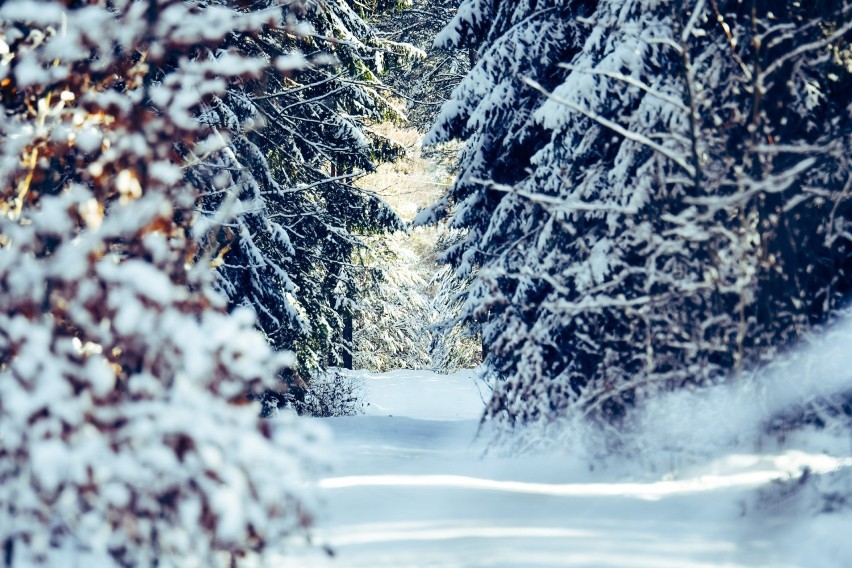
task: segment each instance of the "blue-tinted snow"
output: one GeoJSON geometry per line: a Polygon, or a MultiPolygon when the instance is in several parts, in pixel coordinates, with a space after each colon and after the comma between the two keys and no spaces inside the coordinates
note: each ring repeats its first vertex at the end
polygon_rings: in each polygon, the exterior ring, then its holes
{"type": "Polygon", "coordinates": [[[476,438],[488,388],[470,371],[448,376],[416,371],[400,371],[373,375],[358,371],[366,384],[368,415],[323,420],[335,434],[337,465],[317,483],[327,505],[315,534],[317,542],[334,550],[333,558],[318,548],[291,543],[288,554],[272,561],[272,566],[419,567],[517,567],[540,566],[646,567],[789,566],[825,567],[848,566],[852,560],[852,515],[848,510],[827,514],[819,512],[825,490],[849,492],[852,465],[848,437],[804,429],[782,441],[759,433],[769,416],[811,397],[849,389],[852,372],[844,370],[843,339],[852,326],[840,327],[811,349],[792,354],[786,370],[756,379],[751,387],[732,385],[662,398],[637,415],[618,453],[602,454],[601,436],[575,424],[575,432],[561,433],[551,452],[512,458],[483,452],[484,443],[476,438]],[[810,479],[798,483],[806,469],[810,479]]]}

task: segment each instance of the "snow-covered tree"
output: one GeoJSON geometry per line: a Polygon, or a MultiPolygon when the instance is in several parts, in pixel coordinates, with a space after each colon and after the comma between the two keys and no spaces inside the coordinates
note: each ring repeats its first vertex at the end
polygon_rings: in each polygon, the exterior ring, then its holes
{"type": "Polygon", "coordinates": [[[226,314],[226,301],[214,291],[210,256],[198,243],[232,214],[229,200],[210,212],[197,208],[202,189],[186,178],[186,160],[221,160],[229,142],[196,118],[228,93],[228,85],[259,78],[270,61],[219,49],[227,38],[261,36],[273,27],[299,35],[299,4],[246,14],[223,3],[170,0],[94,0],[83,2],[14,0],[0,7],[0,364],[0,535],[5,565],[229,566],[248,553],[257,552],[310,524],[311,512],[302,499],[303,469],[317,458],[306,442],[317,434],[303,425],[258,421],[258,409],[245,404],[247,395],[273,386],[279,370],[294,359],[271,350],[248,309],[226,314]]]}
{"type": "MultiPolygon", "coordinates": [[[[529,214],[532,210],[529,203],[487,186],[481,180],[491,180],[510,186],[522,179],[533,155],[547,140],[545,129],[530,119],[531,114],[546,98],[524,84],[523,79],[529,77],[552,88],[558,77],[558,62],[569,58],[577,49],[577,23],[573,6],[557,2],[540,3],[538,7],[529,2],[462,2],[455,17],[436,39],[436,45],[477,51],[476,63],[446,104],[425,141],[427,145],[459,138],[468,140],[460,156],[457,178],[447,195],[418,216],[416,223],[432,222],[449,217],[449,226],[460,232],[439,259],[454,266],[460,281],[469,282],[460,300],[466,304],[459,315],[471,330],[483,323],[488,324],[493,312],[484,302],[488,285],[479,276],[473,277],[501,252],[514,252],[512,244],[528,232],[518,224],[536,222],[529,214]]],[[[482,328],[484,347],[489,348],[499,331],[497,319],[491,319],[494,324],[482,328]]],[[[493,356],[488,362],[495,369],[493,356]]]]}
{"type": "Polygon", "coordinates": [[[401,221],[378,196],[353,184],[378,162],[396,158],[403,150],[370,128],[370,124],[399,114],[385,96],[380,79],[384,56],[405,59],[411,50],[381,38],[364,18],[392,6],[364,5],[341,1],[299,3],[300,33],[267,27],[258,34],[231,35],[225,47],[231,51],[259,57],[276,65],[259,76],[231,82],[225,95],[211,99],[202,112],[202,121],[228,137],[229,151],[198,162],[192,170],[192,180],[206,188],[205,205],[213,210],[230,201],[236,207],[237,217],[219,226],[208,242],[221,276],[220,284],[233,306],[249,306],[256,312],[260,327],[275,347],[296,350],[302,369],[313,370],[328,364],[339,364],[351,348],[343,335],[360,292],[358,282],[366,268],[358,265],[360,254],[367,245],[366,236],[402,227],[401,221]]]}
{"type": "Polygon", "coordinates": [[[478,336],[469,334],[465,328],[457,325],[454,316],[461,307],[457,297],[459,286],[452,270],[435,262],[436,241],[444,241],[442,231],[423,227],[409,232],[377,237],[371,244],[371,252],[366,261],[376,268],[362,278],[363,297],[354,308],[353,352],[355,368],[381,372],[396,369],[427,369],[440,372],[451,372],[464,368],[472,368],[480,363],[481,348],[478,336]]]}
{"type": "Polygon", "coordinates": [[[511,423],[554,419],[574,410],[618,416],[628,404],[659,389],[714,382],[734,370],[756,365],[831,316],[850,287],[849,256],[850,110],[842,92],[849,84],[849,5],[837,1],[816,4],[721,1],[607,0],[596,2],[482,2],[470,0],[438,39],[452,44],[480,41],[479,61],[445,107],[428,140],[467,139],[459,176],[448,196],[420,217],[424,221],[451,213],[451,224],[467,231],[466,238],[444,254],[461,275],[476,275],[467,292],[465,317],[483,323],[487,370],[498,383],[487,413],[511,423]]]}
{"type": "Polygon", "coordinates": [[[365,292],[355,308],[353,336],[353,352],[355,368],[382,372],[398,368],[415,369],[427,369],[431,367],[430,348],[432,334],[429,327],[432,322],[432,308],[428,292],[428,276],[421,258],[409,245],[409,235],[399,233],[377,238],[371,245],[371,251],[366,261],[376,268],[362,276],[362,288],[365,292]]]}
{"type": "Polygon", "coordinates": [[[475,50],[458,50],[434,44],[434,37],[451,19],[458,4],[457,0],[414,0],[408,8],[391,17],[383,18],[378,24],[379,32],[383,38],[421,50],[423,54],[412,61],[393,59],[388,62],[391,71],[385,81],[395,89],[397,95],[407,101],[406,114],[409,124],[421,131],[428,129],[442,105],[450,96],[453,90],[470,68],[471,62],[475,55],[475,50]]]}

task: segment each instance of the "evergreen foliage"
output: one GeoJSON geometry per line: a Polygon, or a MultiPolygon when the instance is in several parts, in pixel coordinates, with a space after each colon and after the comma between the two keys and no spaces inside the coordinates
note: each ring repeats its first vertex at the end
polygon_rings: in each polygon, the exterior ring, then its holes
{"type": "Polygon", "coordinates": [[[410,234],[398,233],[374,240],[371,244],[370,264],[375,267],[362,281],[363,298],[356,306],[353,351],[355,368],[383,372],[399,368],[408,369],[431,369],[430,346],[432,335],[429,327],[434,318],[428,291],[428,275],[421,257],[409,247],[410,234]]]}
{"type": "Polygon", "coordinates": [[[481,349],[478,336],[471,337],[464,328],[456,325],[454,315],[461,309],[457,299],[458,283],[451,269],[436,264],[435,253],[446,232],[431,228],[419,228],[409,232],[379,237],[372,243],[370,261],[377,269],[362,283],[363,297],[355,309],[354,354],[355,368],[381,372],[397,369],[425,369],[445,373],[476,367],[480,362],[481,349]]]}
{"type": "MultiPolygon", "coordinates": [[[[272,27],[298,35],[298,5],[246,14],[225,4],[176,0],[71,2],[15,0],[0,7],[0,297],[0,544],[6,566],[228,566],[311,524],[311,510],[304,504],[302,471],[318,458],[306,444],[317,436],[312,427],[261,422],[245,395],[272,387],[279,370],[293,363],[293,357],[272,351],[254,325],[254,314],[242,308],[228,316],[225,300],[214,291],[210,257],[198,244],[217,223],[230,220],[228,202],[203,213],[196,208],[203,190],[185,177],[185,159],[221,164],[230,154],[220,134],[197,121],[199,113],[229,96],[228,85],[258,80],[270,62],[250,55],[241,56],[221,48],[226,38],[262,38],[272,27]]],[[[247,115],[232,117],[231,130],[238,131],[247,115]]]]}
{"type": "Polygon", "coordinates": [[[303,372],[339,363],[352,347],[342,335],[347,320],[351,320],[365,269],[358,260],[367,246],[366,236],[402,228],[402,222],[378,196],[353,184],[359,176],[374,169],[374,164],[400,156],[402,149],[369,128],[370,123],[400,116],[384,95],[379,78],[386,55],[405,60],[411,50],[380,38],[375,29],[361,17],[393,6],[360,6],[342,1],[299,3],[300,34],[270,27],[257,34],[233,35],[225,48],[235,52],[255,56],[275,64],[260,77],[231,83],[227,92],[206,105],[200,119],[229,139],[229,151],[194,165],[191,175],[195,182],[206,187],[205,208],[216,209],[228,201],[237,214],[206,242],[219,267],[220,285],[233,306],[251,307],[257,314],[259,325],[275,348],[296,350],[303,372]]]}
{"type": "Polygon", "coordinates": [[[390,60],[390,72],[386,82],[395,89],[396,93],[408,102],[406,113],[409,124],[421,131],[427,130],[444,102],[448,100],[453,90],[469,69],[475,50],[462,51],[433,44],[435,36],[450,20],[458,4],[457,0],[414,0],[409,8],[395,15],[383,19],[377,24],[382,37],[422,51],[422,55],[412,61],[390,60]]]}
{"type": "Polygon", "coordinates": [[[465,318],[483,324],[487,371],[498,381],[487,415],[509,424],[549,421],[577,411],[616,418],[626,406],[659,390],[717,382],[732,373],[760,365],[839,311],[850,286],[850,110],[850,5],[843,3],[631,0],[510,2],[467,0],[439,39],[449,46],[479,45],[479,61],[445,106],[427,141],[438,142],[457,137],[467,140],[457,180],[447,196],[419,217],[422,223],[449,215],[452,226],[466,230],[466,237],[443,255],[461,276],[475,276],[466,291],[465,318]]]}

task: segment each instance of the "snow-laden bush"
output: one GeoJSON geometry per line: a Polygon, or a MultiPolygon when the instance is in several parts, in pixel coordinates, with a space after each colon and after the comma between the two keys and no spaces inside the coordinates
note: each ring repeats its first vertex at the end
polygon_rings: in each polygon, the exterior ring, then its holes
{"type": "Polygon", "coordinates": [[[314,376],[304,391],[303,395],[293,402],[293,407],[299,414],[320,417],[333,417],[358,415],[364,413],[364,382],[362,378],[342,371],[338,369],[330,369],[314,376]]]}
{"type": "Polygon", "coordinates": [[[641,468],[663,471],[669,464],[669,457],[680,463],[703,462],[732,451],[755,453],[804,441],[806,445],[820,445],[822,439],[832,442],[822,450],[828,453],[847,453],[852,427],[852,361],[848,347],[852,338],[852,317],[844,309],[844,317],[759,369],[732,376],[710,387],[681,389],[661,394],[646,401],[619,421],[616,428],[590,408],[555,421],[533,423],[510,433],[497,426],[494,433],[507,443],[502,450],[540,452],[563,451],[575,456],[579,454],[593,460],[628,460],[641,468]]]}
{"type": "MultiPolygon", "coordinates": [[[[209,2],[104,0],[79,3],[8,1],[0,9],[0,334],[0,536],[7,565],[114,565],[205,566],[228,565],[250,552],[257,551],[310,524],[310,509],[302,495],[303,472],[317,459],[309,445],[318,433],[298,423],[259,422],[256,408],[245,404],[247,394],[274,386],[278,371],[294,359],[271,351],[248,310],[226,314],[223,299],[212,291],[210,259],[195,245],[200,232],[197,189],[183,179],[184,155],[203,161],[216,153],[223,140],[194,119],[200,106],[239,78],[259,76],[267,62],[216,50],[221,39],[235,31],[250,34],[266,25],[293,26],[293,14],[277,9],[249,15],[209,2]]],[[[211,212],[215,220],[228,219],[229,210],[211,212]]]]}
{"type": "Polygon", "coordinates": [[[304,416],[317,417],[327,417],[350,416],[362,414],[364,409],[364,382],[362,378],[336,367],[314,372],[307,381],[296,373],[288,373],[285,379],[286,390],[268,391],[256,397],[261,403],[261,416],[266,417],[278,416],[282,410],[304,416]]]}

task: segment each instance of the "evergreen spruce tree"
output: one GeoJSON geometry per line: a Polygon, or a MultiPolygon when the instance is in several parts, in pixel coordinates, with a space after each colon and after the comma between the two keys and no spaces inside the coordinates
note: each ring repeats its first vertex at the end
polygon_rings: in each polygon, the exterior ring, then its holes
{"type": "Polygon", "coordinates": [[[260,326],[274,347],[296,350],[302,371],[345,362],[352,348],[351,337],[344,337],[360,292],[358,281],[368,269],[359,263],[369,235],[403,228],[400,220],[379,197],[354,185],[356,178],[373,169],[375,163],[396,158],[403,149],[370,129],[371,123],[400,116],[385,96],[379,79],[385,56],[405,59],[411,50],[382,39],[364,18],[393,6],[364,6],[359,14],[348,1],[301,4],[299,34],[269,28],[259,34],[231,36],[227,49],[267,60],[276,65],[259,78],[231,83],[227,93],[208,104],[200,119],[228,139],[229,151],[196,163],[191,172],[194,182],[207,186],[205,208],[216,209],[227,203],[237,216],[223,224],[206,244],[221,276],[220,285],[233,307],[248,306],[256,312],[260,326]]]}
{"type": "Polygon", "coordinates": [[[411,234],[400,233],[379,237],[373,241],[366,262],[374,268],[360,279],[363,298],[356,307],[356,325],[353,335],[355,368],[381,372],[397,369],[431,369],[430,348],[432,334],[429,326],[433,323],[434,315],[428,292],[429,275],[427,266],[417,252],[410,247],[411,234]]]}
{"type": "Polygon", "coordinates": [[[458,4],[457,0],[414,0],[409,7],[395,15],[381,19],[378,25],[380,36],[402,46],[409,46],[422,52],[412,60],[391,59],[386,63],[390,71],[386,80],[387,84],[393,88],[396,95],[407,101],[406,110],[407,124],[421,132],[427,130],[436,117],[441,106],[450,96],[453,90],[468,71],[475,56],[475,49],[457,49],[434,42],[436,34],[449,23],[458,4]]]}
{"type": "MultiPolygon", "coordinates": [[[[528,2],[515,3],[463,2],[453,20],[436,38],[436,45],[476,51],[475,65],[444,106],[425,143],[430,144],[460,138],[468,140],[459,160],[457,179],[446,196],[418,216],[415,223],[430,223],[449,217],[449,226],[460,231],[439,259],[454,266],[459,280],[469,282],[460,299],[465,303],[460,316],[471,329],[482,326],[484,352],[488,352],[487,367],[497,374],[500,364],[489,351],[499,335],[513,330],[501,330],[495,307],[509,302],[503,291],[493,287],[486,278],[496,254],[523,255],[524,251],[513,245],[535,225],[541,212],[531,203],[484,183],[488,179],[508,188],[522,180],[533,156],[548,140],[547,131],[530,116],[547,98],[527,86],[522,79],[529,77],[551,88],[558,84],[560,70],[557,65],[577,51],[580,39],[574,16],[582,14],[585,9],[581,4],[553,2],[538,5],[528,2]]],[[[500,282],[510,287],[517,285],[517,279],[503,278],[500,282]]],[[[504,367],[502,376],[508,376],[511,370],[504,367]]]]}
{"type": "Polygon", "coordinates": [[[576,412],[619,416],[629,404],[662,389],[709,383],[760,364],[832,316],[850,287],[849,244],[842,235],[849,221],[850,131],[848,102],[841,95],[849,80],[849,7],[838,1],[814,4],[717,1],[678,2],[641,0],[545,5],[523,11],[523,4],[465,2],[444,36],[456,42],[472,37],[484,42],[478,63],[432,129],[432,142],[459,136],[468,140],[459,178],[447,198],[429,211],[433,218],[450,208],[454,225],[467,230],[467,238],[445,256],[460,273],[477,275],[467,293],[467,318],[484,322],[487,370],[498,382],[487,414],[510,423],[548,421],[576,412]],[[560,41],[560,54],[546,59],[547,33],[524,32],[528,23],[559,11],[573,41],[560,41]],[[511,27],[499,15],[505,12],[516,14],[511,27]],[[514,66],[506,63],[509,54],[518,54],[514,66]]]}

